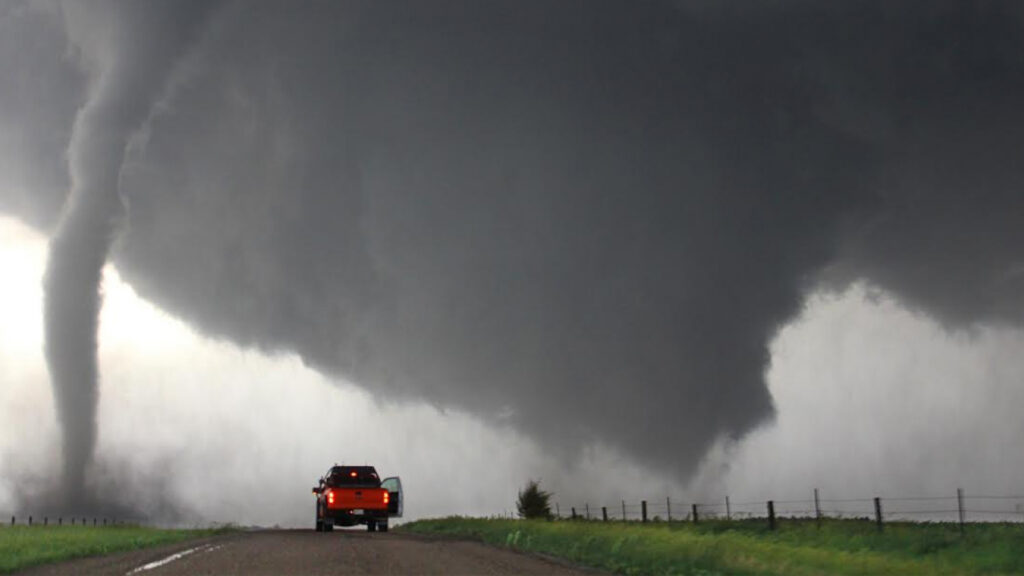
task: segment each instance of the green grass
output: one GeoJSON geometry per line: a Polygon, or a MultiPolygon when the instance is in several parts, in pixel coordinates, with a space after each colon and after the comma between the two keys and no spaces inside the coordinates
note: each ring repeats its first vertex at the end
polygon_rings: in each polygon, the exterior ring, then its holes
{"type": "Polygon", "coordinates": [[[33,566],[84,557],[102,555],[182,541],[214,534],[223,530],[171,530],[132,526],[97,527],[77,526],[0,526],[0,575],[33,566]]]}
{"type": "Polygon", "coordinates": [[[859,520],[825,520],[820,530],[813,520],[782,520],[778,531],[769,531],[764,521],[708,521],[695,525],[688,523],[640,523],[565,521],[558,522],[474,519],[457,517],[407,523],[400,529],[412,532],[469,538],[520,550],[548,554],[622,574],[676,574],[699,575],[726,574],[794,574],[1024,574],[1024,526],[1016,524],[968,524],[965,536],[960,534],[957,524],[890,522],[880,534],[870,522],[859,520]]]}

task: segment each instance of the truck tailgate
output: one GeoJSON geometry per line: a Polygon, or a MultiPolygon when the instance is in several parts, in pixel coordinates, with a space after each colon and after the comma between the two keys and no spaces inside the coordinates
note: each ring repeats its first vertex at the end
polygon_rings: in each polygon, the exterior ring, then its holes
{"type": "Polygon", "coordinates": [[[333,501],[328,497],[328,507],[332,509],[363,509],[386,510],[388,505],[388,490],[381,488],[331,488],[329,492],[333,493],[333,501]]]}

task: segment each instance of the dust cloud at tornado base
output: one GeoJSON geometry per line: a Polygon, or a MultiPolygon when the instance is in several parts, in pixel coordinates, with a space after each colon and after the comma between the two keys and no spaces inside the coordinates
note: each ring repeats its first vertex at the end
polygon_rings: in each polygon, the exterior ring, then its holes
{"type": "MultiPolygon", "coordinates": [[[[520,3],[506,8],[446,2],[401,4],[351,3],[295,11],[284,4],[228,4],[202,22],[188,45],[175,47],[179,70],[169,85],[167,56],[144,34],[120,34],[146,15],[90,16],[83,25],[113,42],[95,58],[147,73],[126,77],[142,111],[112,113],[98,132],[124,135],[146,127],[101,187],[126,207],[112,258],[138,293],[211,335],[267,351],[293,351],[319,371],[343,376],[382,396],[454,407],[524,432],[557,455],[602,442],[667,475],[685,479],[714,442],[743,436],[773,414],[764,376],[772,336],[799,312],[808,293],[865,278],[953,330],[976,325],[1019,326],[1022,316],[1020,150],[1022,122],[1021,14],[1014,4],[774,4],[751,8],[701,3],[520,3]]],[[[0,190],[4,208],[52,232],[62,180],[51,168],[75,136],[75,117],[89,109],[88,73],[61,58],[70,40],[61,8],[13,5],[2,13],[5,39],[35,33],[34,50],[3,51],[3,71],[33,79],[0,86],[0,120],[14,127],[0,145],[28,159],[0,190]],[[72,88],[38,101],[17,92],[35,84],[72,88]]],[[[88,323],[74,342],[91,350],[88,323]]],[[[96,285],[85,282],[73,297],[88,298],[96,285]]]]}

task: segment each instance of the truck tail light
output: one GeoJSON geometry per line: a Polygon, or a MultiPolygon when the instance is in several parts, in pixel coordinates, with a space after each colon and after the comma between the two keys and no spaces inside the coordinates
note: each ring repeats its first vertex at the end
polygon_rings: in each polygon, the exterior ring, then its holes
{"type": "Polygon", "coordinates": [[[327,494],[327,501],[329,505],[333,505],[335,501],[335,496],[333,492],[334,491],[328,491],[327,494]]]}
{"type": "Polygon", "coordinates": [[[383,502],[384,504],[388,504],[390,500],[390,496],[389,492],[385,490],[383,493],[383,502]]]}

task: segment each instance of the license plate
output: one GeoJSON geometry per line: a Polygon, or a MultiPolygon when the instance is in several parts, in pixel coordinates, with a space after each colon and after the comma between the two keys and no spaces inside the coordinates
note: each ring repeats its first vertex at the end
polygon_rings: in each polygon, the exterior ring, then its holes
{"type": "Polygon", "coordinates": [[[359,515],[363,514],[364,510],[362,509],[355,509],[350,512],[354,515],[359,515]]]}

